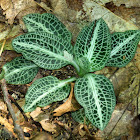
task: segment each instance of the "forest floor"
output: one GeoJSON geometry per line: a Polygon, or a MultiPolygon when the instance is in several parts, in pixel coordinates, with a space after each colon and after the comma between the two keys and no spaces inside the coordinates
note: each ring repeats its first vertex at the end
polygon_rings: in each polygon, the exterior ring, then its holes
{"type": "MultiPolygon", "coordinates": [[[[106,67],[99,71],[95,72],[95,74],[102,74],[109,78],[113,84],[117,101],[117,104],[113,113],[110,121],[104,131],[101,131],[93,126],[82,124],[75,122],[70,113],[66,108],[67,107],[79,108],[79,106],[74,99],[72,100],[69,95],[70,104],[65,104],[56,114],[52,112],[67,100],[53,103],[43,108],[37,107],[36,110],[29,113],[25,113],[19,110],[18,105],[23,108],[25,101],[25,97],[27,90],[32,83],[24,85],[15,85],[5,84],[8,92],[16,118],[17,118],[16,123],[20,125],[24,133],[24,139],[27,140],[31,139],[34,140],[97,140],[111,139],[116,140],[140,140],[140,101],[139,97],[140,89],[140,44],[138,47],[135,56],[131,62],[125,68],[106,67]]],[[[81,28],[88,23],[99,18],[103,17],[110,29],[112,34],[114,32],[119,32],[127,30],[135,30],[140,29],[140,4],[137,0],[112,2],[110,0],[106,3],[98,0],[94,2],[90,0],[18,0],[1,0],[0,4],[0,72],[1,72],[3,65],[21,54],[16,53],[13,49],[11,43],[14,38],[26,32],[26,28],[22,20],[22,17],[30,13],[51,13],[57,16],[60,21],[70,30],[73,36],[72,43],[73,45],[81,28]]],[[[14,123],[3,96],[2,88],[0,86],[0,139],[5,140],[5,139],[9,140],[20,139],[14,129],[14,123]]],[[[34,80],[40,78],[50,75],[54,76],[62,80],[72,76],[76,76],[76,71],[70,64],[58,70],[48,70],[40,69],[34,80]]]]}

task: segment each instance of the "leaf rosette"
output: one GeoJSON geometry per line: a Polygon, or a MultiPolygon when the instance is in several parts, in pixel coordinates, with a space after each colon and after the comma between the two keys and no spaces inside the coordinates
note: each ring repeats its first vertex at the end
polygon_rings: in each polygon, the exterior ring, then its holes
{"type": "Polygon", "coordinates": [[[126,65],[134,56],[138,43],[140,39],[140,31],[127,31],[123,33],[113,33],[111,36],[109,29],[107,25],[102,18],[92,22],[92,23],[82,29],[77,38],[76,43],[73,48],[71,44],[71,34],[66,28],[54,15],[47,13],[44,14],[31,14],[24,16],[23,20],[26,25],[28,32],[26,34],[19,36],[13,40],[12,44],[14,49],[19,53],[23,53],[23,57],[18,58],[7,64],[3,67],[3,71],[4,70],[0,76],[0,79],[4,74],[5,78],[10,77],[11,81],[7,78],[7,82],[10,83],[20,84],[19,80],[25,83],[31,81],[36,74],[39,67],[52,70],[61,68],[69,64],[73,65],[75,67],[80,78],[76,79],[75,77],[64,80],[60,80],[53,76],[49,76],[36,80],[29,88],[25,97],[26,102],[24,108],[24,112],[30,112],[34,110],[37,106],[43,107],[52,103],[58,101],[65,99],[68,95],[70,91],[70,87],[69,82],[75,81],[74,92],[76,99],[83,108],[77,111],[72,113],[72,115],[76,121],[83,123],[85,120],[87,124],[90,122],[101,130],[105,128],[109,121],[111,117],[113,111],[116,104],[116,100],[114,92],[113,86],[109,80],[102,75],[97,75],[89,73],[99,70],[107,66],[112,66],[121,67],[126,65]],[[22,70],[20,75],[19,70],[22,70]],[[25,65],[25,69],[23,68],[25,65]]]}

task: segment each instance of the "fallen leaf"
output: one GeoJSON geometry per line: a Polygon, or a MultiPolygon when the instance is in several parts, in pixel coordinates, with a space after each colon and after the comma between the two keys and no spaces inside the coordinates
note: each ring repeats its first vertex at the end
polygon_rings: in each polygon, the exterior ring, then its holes
{"type": "Polygon", "coordinates": [[[130,123],[129,131],[129,135],[128,139],[133,139],[138,140],[140,137],[140,114],[136,116],[135,115],[134,120],[133,118],[131,125],[130,123]]]}
{"type": "Polygon", "coordinates": [[[0,23],[0,41],[4,40],[10,32],[11,30],[11,28],[10,27],[5,25],[4,23],[0,23]]]}
{"type": "Polygon", "coordinates": [[[83,124],[80,124],[79,130],[79,134],[81,135],[82,138],[86,133],[87,132],[83,130],[84,126],[83,124]]]}
{"type": "Polygon", "coordinates": [[[0,124],[4,125],[8,130],[8,131],[12,132],[12,133],[16,138],[16,134],[14,132],[14,126],[9,123],[8,120],[0,116],[0,124]]]}
{"type": "Polygon", "coordinates": [[[140,7],[140,1],[138,0],[99,0],[101,1],[95,0],[97,2],[101,4],[104,4],[109,2],[113,2],[116,6],[121,6],[119,5],[125,4],[125,6],[130,8],[131,7],[140,7]]]}
{"type": "Polygon", "coordinates": [[[72,133],[76,135],[77,134],[79,133],[82,137],[85,135],[86,135],[86,131],[84,129],[84,125],[82,124],[80,124],[76,126],[72,132],[72,133]]]}
{"type": "Polygon", "coordinates": [[[57,128],[55,124],[48,122],[48,120],[41,120],[40,123],[43,129],[49,132],[56,133],[57,132],[57,128]]]}
{"type": "Polygon", "coordinates": [[[106,8],[100,5],[95,2],[94,2],[91,0],[86,0],[83,5],[83,10],[84,8],[83,12],[81,11],[80,10],[77,16],[78,18],[82,20],[83,19],[86,17],[87,19],[88,17],[90,21],[92,21],[98,19],[102,17],[105,21],[109,27],[112,33],[113,32],[120,32],[128,30],[136,30],[139,28],[130,21],[127,21],[119,17],[106,8]]]}
{"type": "Polygon", "coordinates": [[[0,5],[1,3],[1,8],[4,10],[8,10],[6,9],[10,8],[12,1],[10,0],[1,0],[0,5]]]}
{"type": "Polygon", "coordinates": [[[46,109],[50,108],[50,105],[46,105],[48,106],[42,107],[43,110],[48,110],[46,109]]]}
{"type": "Polygon", "coordinates": [[[36,121],[38,115],[43,112],[43,110],[42,112],[40,107],[37,107],[35,110],[30,113],[30,115],[33,119],[34,120],[36,121]]]}
{"type": "Polygon", "coordinates": [[[41,7],[47,12],[54,11],[46,5],[47,4],[42,1],[40,2],[35,1],[37,5],[39,5],[41,7]]]}
{"type": "MultiPolygon", "coordinates": [[[[0,68],[2,68],[2,67],[5,63],[10,61],[16,57],[21,56],[21,54],[18,54],[14,51],[7,51],[7,50],[3,52],[0,59],[0,68]],[[6,56],[6,57],[5,58],[5,56],[6,56]]],[[[5,48],[5,47],[4,46],[4,48],[5,48]]]]}
{"type": "MultiPolygon", "coordinates": [[[[5,12],[3,13],[6,15],[6,19],[8,19],[8,23],[11,24],[13,24],[15,17],[24,10],[29,8],[32,9],[33,7],[37,7],[37,4],[33,1],[35,0],[1,0],[0,3],[0,5],[5,12]]],[[[28,13],[24,13],[24,12],[21,14],[26,14],[28,13]]]]}
{"type": "Polygon", "coordinates": [[[33,138],[31,139],[34,140],[54,140],[54,139],[51,135],[46,132],[41,132],[33,138]]]}
{"type": "Polygon", "coordinates": [[[6,113],[8,113],[6,104],[1,100],[0,101],[0,111],[2,111],[6,113]]]}
{"type": "Polygon", "coordinates": [[[82,9],[82,7],[83,1],[81,0],[66,0],[66,4],[67,3],[69,9],[74,9],[72,10],[78,11],[82,9]]]}
{"type": "Polygon", "coordinates": [[[73,87],[74,89],[74,83],[71,83],[71,91],[69,96],[65,103],[61,105],[52,112],[54,112],[53,116],[60,116],[65,113],[67,112],[74,111],[78,110],[80,107],[80,106],[76,100],[74,96],[73,87]]]}
{"type": "Polygon", "coordinates": [[[6,26],[5,24],[0,24],[0,50],[3,43],[3,40],[6,39],[6,40],[3,51],[6,50],[13,50],[12,46],[12,42],[11,44],[13,38],[15,38],[17,36],[22,34],[22,33],[21,29],[19,25],[15,25],[11,28],[10,26],[6,26]]]}
{"type": "MultiPolygon", "coordinates": [[[[16,104],[12,104],[12,106],[14,110],[15,114],[17,118],[17,119],[16,123],[21,124],[19,125],[24,124],[25,120],[25,119],[21,112],[18,108],[18,107],[14,105],[16,104]]],[[[17,100],[16,102],[22,109],[25,103],[25,99],[19,99],[21,100],[17,100]]]]}
{"type": "Polygon", "coordinates": [[[6,38],[3,42],[2,46],[0,50],[0,57],[2,53],[3,52],[6,40],[6,38]]]}
{"type": "Polygon", "coordinates": [[[71,129],[68,125],[68,124],[60,122],[60,121],[55,120],[54,123],[56,123],[60,126],[67,130],[69,132],[71,132],[71,129]]]}

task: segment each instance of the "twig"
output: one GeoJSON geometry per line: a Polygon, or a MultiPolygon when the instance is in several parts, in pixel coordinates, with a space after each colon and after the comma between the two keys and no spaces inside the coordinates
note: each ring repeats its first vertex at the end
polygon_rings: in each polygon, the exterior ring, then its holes
{"type": "Polygon", "coordinates": [[[0,52],[0,57],[1,55],[3,50],[6,42],[6,38],[3,42],[0,52]]]}
{"type": "Polygon", "coordinates": [[[6,102],[8,109],[12,117],[14,126],[14,129],[18,136],[20,140],[24,140],[24,134],[22,129],[19,124],[16,123],[17,119],[16,117],[13,109],[9,98],[8,97],[8,93],[6,85],[6,83],[5,79],[3,79],[1,80],[2,84],[1,86],[3,93],[4,97],[4,101],[6,102]]]}
{"type": "Polygon", "coordinates": [[[27,120],[28,122],[28,117],[27,117],[22,109],[19,105],[10,94],[8,96],[9,98],[15,105],[20,111],[22,114],[26,122],[27,120]]]}

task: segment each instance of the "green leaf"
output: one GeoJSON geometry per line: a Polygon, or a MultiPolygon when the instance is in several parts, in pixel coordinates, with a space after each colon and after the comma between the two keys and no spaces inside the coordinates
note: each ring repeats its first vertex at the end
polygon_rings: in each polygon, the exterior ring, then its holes
{"type": "Polygon", "coordinates": [[[75,85],[74,89],[75,97],[79,104],[84,107],[86,117],[88,118],[91,123],[101,130],[102,130],[105,128],[109,121],[111,117],[113,111],[116,104],[116,100],[112,83],[107,78],[102,75],[88,74],[87,73],[84,77],[77,79],[75,85]]]}
{"type": "Polygon", "coordinates": [[[86,118],[84,108],[82,108],[76,111],[71,113],[72,118],[73,118],[76,122],[84,124],[84,123],[89,124],[90,123],[88,119],[86,118]]]}
{"type": "Polygon", "coordinates": [[[21,57],[18,57],[13,60],[12,61],[5,64],[2,69],[5,74],[4,75],[4,79],[5,79],[7,83],[12,84],[18,85],[19,84],[26,84],[32,81],[38,72],[39,68],[39,67],[32,62],[28,60],[26,60],[23,56],[19,56],[21,57]]]}
{"type": "Polygon", "coordinates": [[[47,76],[47,77],[42,78],[35,81],[29,88],[26,94],[25,99],[26,103],[25,101],[24,111],[26,112],[30,112],[34,110],[38,106],[43,107],[57,101],[60,101],[64,99],[68,96],[70,91],[70,87],[69,82],[75,81],[77,79],[75,78],[71,78],[64,80],[60,80],[55,77],[51,76],[47,76]]]}
{"type": "Polygon", "coordinates": [[[56,35],[57,36],[61,37],[65,40],[69,41],[70,42],[72,37],[71,33],[66,29],[65,25],[60,22],[55,16],[49,13],[39,14],[35,13],[33,14],[29,14],[23,17],[23,20],[28,30],[28,32],[45,32],[56,35]]]}
{"type": "Polygon", "coordinates": [[[140,30],[128,30],[130,31],[123,32],[119,32],[113,33],[111,37],[112,37],[112,49],[109,60],[108,61],[106,65],[106,66],[123,67],[125,66],[131,61],[135,54],[140,38],[140,30]]]}
{"type": "Polygon", "coordinates": [[[73,54],[72,56],[73,51],[73,47],[69,42],[64,40],[61,38],[54,35],[43,32],[32,32],[34,33],[29,33],[19,36],[13,40],[12,44],[14,49],[19,53],[22,53],[25,58],[32,61],[37,65],[42,68],[47,69],[52,69],[50,70],[57,69],[58,69],[69,64],[71,64],[77,67],[77,65],[73,59],[73,54]],[[65,55],[66,53],[67,55],[67,56],[65,55]]]}
{"type": "Polygon", "coordinates": [[[102,69],[105,65],[109,57],[111,50],[111,39],[109,29],[107,25],[102,18],[98,20],[93,22],[88,26],[84,27],[80,33],[77,38],[76,43],[74,47],[74,53],[76,60],[77,64],[84,70],[86,70],[86,72],[91,72],[96,71],[102,69]]]}

